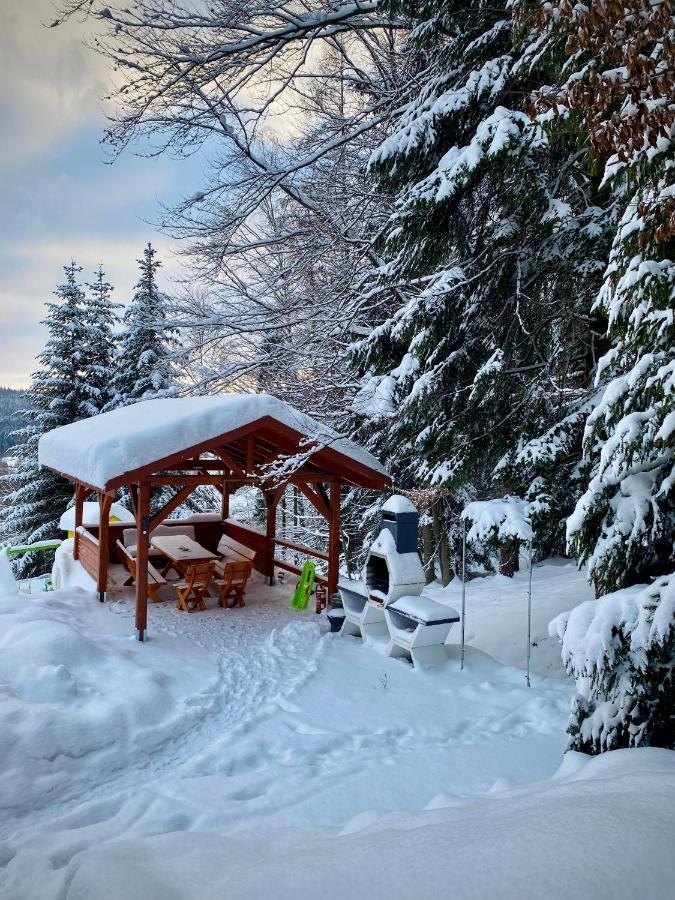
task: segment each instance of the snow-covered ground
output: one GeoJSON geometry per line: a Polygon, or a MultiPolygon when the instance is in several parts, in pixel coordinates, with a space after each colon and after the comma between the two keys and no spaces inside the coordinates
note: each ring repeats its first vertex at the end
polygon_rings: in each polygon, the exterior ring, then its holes
{"type": "MultiPolygon", "coordinates": [[[[524,668],[526,664],[527,638],[527,602],[529,574],[526,564],[511,579],[501,575],[473,579],[466,585],[466,642],[487,653],[499,662],[524,668]]],[[[552,619],[582,602],[594,598],[593,590],[572,559],[557,558],[534,564],[532,574],[531,671],[556,677],[566,677],[561,658],[561,650],[558,641],[549,635],[548,626],[552,619]]],[[[457,577],[444,590],[439,587],[427,589],[427,593],[459,610],[461,606],[461,582],[457,577]]],[[[459,641],[459,629],[455,628],[450,635],[450,643],[459,641]]]]}
{"type": "MultiPolygon", "coordinates": [[[[549,646],[540,644],[550,617],[589,596],[571,564],[555,560],[534,570],[534,679],[528,691],[523,675],[526,576],[474,580],[467,589],[467,664],[460,673],[456,646],[443,670],[422,673],[354,639],[326,633],[325,617],[289,610],[290,586],[267,588],[257,575],[245,608],[181,615],[170,601],[149,609],[150,641],[141,645],[133,639],[133,607],[127,598],[99,605],[92,592],[74,589],[58,593],[0,596],[0,896],[10,898],[128,898],[388,897],[598,897],[669,896],[675,872],[672,850],[675,801],[675,753],[655,750],[619,751],[593,759],[563,752],[571,682],[554,671],[549,646]]],[[[458,606],[457,585],[435,595],[458,606]]]]}

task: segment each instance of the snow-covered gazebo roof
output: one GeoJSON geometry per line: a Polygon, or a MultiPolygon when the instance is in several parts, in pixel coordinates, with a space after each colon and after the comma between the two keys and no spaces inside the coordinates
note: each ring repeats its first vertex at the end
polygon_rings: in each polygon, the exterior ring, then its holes
{"type": "Polygon", "coordinates": [[[301,454],[309,465],[327,468],[348,482],[365,487],[383,488],[389,481],[388,475],[377,459],[359,446],[271,395],[261,394],[230,394],[222,396],[207,396],[148,400],[55,429],[42,436],[39,443],[39,462],[72,480],[101,491],[111,490],[151,472],[157,472],[193,455],[209,451],[210,446],[223,447],[247,469],[242,440],[249,435],[257,435],[260,448],[270,447],[289,455],[301,454]]]}

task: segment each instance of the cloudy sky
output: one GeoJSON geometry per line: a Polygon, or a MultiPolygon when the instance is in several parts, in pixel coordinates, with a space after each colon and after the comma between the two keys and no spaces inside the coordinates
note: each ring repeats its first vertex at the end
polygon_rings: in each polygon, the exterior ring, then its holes
{"type": "Polygon", "coordinates": [[[144,159],[128,154],[112,164],[99,141],[106,120],[100,100],[109,86],[105,62],[83,46],[84,27],[74,22],[52,30],[42,25],[53,17],[51,0],[0,0],[0,281],[0,385],[19,387],[27,385],[46,334],[38,323],[67,262],[74,258],[84,269],[84,278],[102,261],[115,288],[115,299],[125,303],[136,280],[136,260],[149,240],[158,247],[164,265],[163,286],[170,289],[170,280],[178,271],[170,240],[148,223],[157,217],[160,199],[166,201],[194,189],[200,178],[200,165],[197,160],[144,159]]]}

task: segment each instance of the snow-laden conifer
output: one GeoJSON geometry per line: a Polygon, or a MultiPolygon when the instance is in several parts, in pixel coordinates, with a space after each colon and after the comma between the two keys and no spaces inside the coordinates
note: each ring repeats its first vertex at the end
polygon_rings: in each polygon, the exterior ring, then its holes
{"type": "MultiPolygon", "coordinates": [[[[4,498],[4,509],[2,517],[2,538],[12,542],[31,543],[59,536],[58,520],[73,498],[72,484],[38,465],[37,447],[40,436],[49,430],[89,416],[92,409],[90,395],[85,375],[88,361],[89,324],[86,320],[84,294],[78,279],[81,268],[73,262],[64,268],[65,278],[55,291],[56,301],[47,304],[47,316],[43,322],[49,333],[47,343],[38,357],[42,367],[32,375],[32,383],[25,396],[26,408],[22,415],[26,424],[12,436],[16,445],[9,451],[13,462],[10,474],[6,476],[10,490],[4,498]]],[[[21,574],[28,574],[45,567],[44,556],[29,554],[21,558],[18,565],[21,574]]]]}
{"type": "Polygon", "coordinates": [[[612,214],[600,192],[599,176],[589,171],[572,132],[564,142],[539,122],[531,122],[522,108],[532,83],[549,81],[554,75],[550,58],[532,59],[538,37],[531,22],[516,28],[510,3],[432,4],[390,4],[394,13],[407,12],[415,21],[408,53],[418,62],[410,94],[393,133],[374,154],[370,166],[385,189],[397,192],[397,203],[380,248],[385,260],[368,287],[369,303],[376,294],[389,316],[352,350],[363,387],[354,407],[363,425],[362,436],[387,460],[402,483],[441,485],[451,490],[470,485],[481,496],[514,492],[537,504],[550,549],[564,549],[564,520],[581,488],[570,489],[568,474],[580,461],[582,424],[568,430],[565,465],[520,466],[518,456],[532,440],[542,439],[584,405],[591,391],[596,326],[589,314],[605,264],[612,214]]]}
{"type": "Polygon", "coordinates": [[[175,330],[167,324],[167,297],[158,287],[156,273],[161,264],[156,258],[156,251],[149,242],[143,253],[143,258],[139,260],[140,277],[135,287],[132,300],[125,310],[123,318],[124,327],[119,339],[119,346],[112,385],[114,395],[109,407],[124,406],[139,400],[170,396],[175,390],[175,374],[173,354],[177,344],[175,330]]]}
{"type": "Polygon", "coordinates": [[[590,754],[625,747],[652,745],[675,748],[675,679],[675,579],[672,575],[657,579],[652,585],[627,588],[594,600],[587,601],[558,617],[551,623],[550,632],[561,640],[563,661],[569,673],[576,679],[577,695],[573,701],[569,729],[570,747],[590,754]]]}
{"type": "Polygon", "coordinates": [[[568,523],[568,536],[581,561],[587,561],[590,576],[601,594],[672,570],[675,539],[675,323],[673,317],[675,290],[675,257],[670,258],[668,246],[650,241],[650,227],[646,211],[656,194],[672,195],[675,184],[670,166],[656,185],[642,190],[630,200],[618,231],[599,303],[607,312],[614,344],[600,362],[597,379],[605,384],[600,400],[586,423],[585,448],[593,467],[591,479],[568,523]]]}
{"type": "Polygon", "coordinates": [[[112,385],[115,369],[116,338],[114,330],[118,320],[116,310],[120,305],[113,303],[111,296],[113,289],[107,280],[102,265],[98,266],[93,283],[88,283],[83,303],[83,323],[86,330],[87,354],[83,369],[83,376],[89,399],[90,415],[98,414],[108,406],[113,398],[112,385]]]}

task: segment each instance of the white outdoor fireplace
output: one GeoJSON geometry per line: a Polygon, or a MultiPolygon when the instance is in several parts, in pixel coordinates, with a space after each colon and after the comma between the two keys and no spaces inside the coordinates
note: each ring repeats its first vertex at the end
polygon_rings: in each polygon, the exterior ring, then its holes
{"type": "Polygon", "coordinates": [[[395,495],[386,502],[382,509],[382,527],[368,553],[361,582],[342,581],[339,585],[346,617],[340,632],[363,637],[388,633],[383,608],[401,597],[420,595],[425,585],[424,572],[417,549],[418,529],[418,513],[413,504],[405,497],[395,495]]]}

